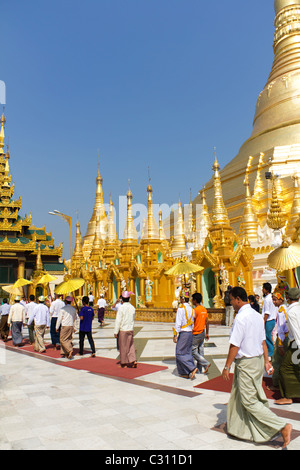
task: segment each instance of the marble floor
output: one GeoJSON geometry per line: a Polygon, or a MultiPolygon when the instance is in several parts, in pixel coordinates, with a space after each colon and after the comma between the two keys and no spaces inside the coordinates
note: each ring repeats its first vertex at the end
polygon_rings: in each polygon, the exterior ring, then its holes
{"type": "MultiPolygon", "coordinates": [[[[208,375],[198,374],[193,381],[181,378],[177,374],[174,355],[175,346],[172,340],[172,325],[161,323],[149,323],[137,322],[135,329],[135,343],[139,362],[161,365],[166,369],[131,380],[99,375],[80,370],[60,366],[54,361],[48,361],[39,355],[29,355],[15,348],[6,348],[0,343],[0,388],[0,450],[24,449],[29,450],[150,450],[179,450],[183,451],[202,450],[273,450],[278,448],[271,444],[258,445],[229,438],[220,428],[226,421],[226,406],[229,397],[228,393],[195,388],[195,385],[220,375],[227,355],[229,329],[222,326],[211,326],[209,341],[205,349],[205,355],[212,364],[208,375]]],[[[113,335],[113,321],[107,318],[105,327],[99,328],[96,319],[93,325],[93,334],[98,356],[117,359],[118,353],[113,335]]],[[[277,408],[287,413],[287,419],[295,430],[300,430],[300,403],[277,408]]],[[[300,437],[296,437],[290,444],[289,449],[300,449],[300,437]]],[[[74,347],[78,346],[78,335],[74,334],[74,347]]],[[[46,342],[50,342],[49,331],[46,335],[46,342]]],[[[24,339],[28,336],[25,326],[24,339]]],[[[86,339],[85,348],[89,347],[86,339]]],[[[270,400],[270,407],[275,407],[270,400]]]]}

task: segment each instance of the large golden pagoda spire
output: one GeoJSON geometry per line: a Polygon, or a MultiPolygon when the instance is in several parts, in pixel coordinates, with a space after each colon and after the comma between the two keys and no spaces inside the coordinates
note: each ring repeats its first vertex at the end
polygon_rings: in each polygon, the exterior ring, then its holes
{"type": "Polygon", "coordinates": [[[215,150],[215,160],[212,168],[214,172],[214,198],[212,210],[211,219],[213,225],[230,226],[227,211],[224,203],[222,189],[221,179],[219,171],[220,171],[220,166],[217,159],[216,152],[215,150]]]}

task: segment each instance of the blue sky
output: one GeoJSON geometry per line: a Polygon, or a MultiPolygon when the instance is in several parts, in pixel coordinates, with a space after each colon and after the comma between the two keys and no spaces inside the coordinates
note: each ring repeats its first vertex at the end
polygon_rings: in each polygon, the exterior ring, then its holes
{"type": "Polygon", "coordinates": [[[6,143],[9,136],[12,176],[15,183],[15,198],[23,197],[22,216],[31,211],[34,224],[52,231],[56,245],[64,241],[64,256],[69,257],[69,233],[67,224],[59,218],[49,215],[48,211],[58,209],[73,217],[74,231],[77,210],[83,236],[91,216],[94,202],[99,149],[105,201],[109,201],[110,192],[117,210],[119,197],[126,194],[129,178],[135,203],[146,204],[149,166],[154,202],[171,205],[178,201],[179,193],[183,203],[189,203],[190,189],[193,199],[212,174],[213,150],[215,146],[221,168],[231,160],[251,133],[256,100],[267,80],[273,60],[274,0],[218,0],[207,2],[200,0],[54,0],[11,0],[7,2],[1,1],[1,79],[6,83],[6,143]]]}

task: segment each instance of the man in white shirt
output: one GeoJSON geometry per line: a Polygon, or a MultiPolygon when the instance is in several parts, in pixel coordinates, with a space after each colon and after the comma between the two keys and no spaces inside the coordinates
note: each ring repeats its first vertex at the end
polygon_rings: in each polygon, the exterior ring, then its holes
{"type": "Polygon", "coordinates": [[[3,303],[0,308],[0,313],[1,317],[0,322],[0,336],[1,338],[5,343],[8,339],[9,330],[8,321],[8,317],[10,309],[7,298],[3,298],[3,303]]]}
{"type": "Polygon", "coordinates": [[[28,321],[34,309],[36,308],[37,304],[35,301],[35,297],[34,295],[30,295],[29,298],[29,304],[28,302],[25,306],[25,314],[27,322],[29,336],[29,340],[30,344],[34,344],[35,342],[34,329],[34,319],[29,325],[28,321]]]}
{"type": "Polygon", "coordinates": [[[114,331],[114,335],[118,340],[120,355],[120,363],[122,368],[129,367],[137,368],[136,354],[133,340],[134,330],[135,308],[129,303],[130,297],[133,293],[125,290],[122,294],[122,304],[119,304],[116,317],[114,331]]]}
{"type": "Polygon", "coordinates": [[[94,302],[94,297],[91,291],[88,296],[89,300],[89,306],[93,306],[94,302]]]}
{"type": "Polygon", "coordinates": [[[292,404],[294,398],[300,398],[300,305],[299,301],[300,297],[300,289],[296,288],[290,288],[286,293],[286,299],[288,304],[287,313],[287,318],[288,336],[290,341],[287,352],[285,354],[279,370],[279,386],[282,398],[276,401],[275,404],[280,405],[288,405],[292,404]]]}
{"type": "Polygon", "coordinates": [[[272,367],[268,359],[268,354],[265,337],[264,321],[260,314],[249,306],[246,290],[240,287],[234,287],[230,293],[231,302],[237,314],[235,318],[230,337],[230,346],[225,366],[222,375],[224,380],[230,380],[229,371],[234,360],[235,366],[232,389],[227,409],[227,426],[228,434],[244,440],[248,440],[260,443],[269,441],[280,431],[284,442],[283,447],[286,448],[290,441],[291,437],[292,426],[270,411],[268,402],[262,386],[263,373],[265,368],[269,376],[272,372],[272,367]]]}
{"type": "Polygon", "coordinates": [[[173,329],[174,336],[173,337],[173,342],[176,343],[176,361],[178,374],[182,377],[194,379],[196,373],[198,369],[195,366],[192,351],[193,336],[194,316],[194,312],[192,308],[189,304],[189,297],[187,293],[180,298],[182,302],[177,310],[176,317],[175,326],[173,329]]]}
{"type": "Polygon", "coordinates": [[[100,327],[104,325],[104,321],[105,309],[107,305],[106,301],[103,294],[102,295],[101,293],[100,298],[97,303],[98,309],[98,322],[100,323],[100,327]]]}
{"type": "Polygon", "coordinates": [[[78,317],[76,309],[71,305],[73,299],[70,295],[65,298],[65,305],[59,312],[57,321],[56,326],[56,331],[58,332],[61,325],[60,337],[60,341],[62,353],[61,355],[66,357],[69,359],[73,359],[73,349],[72,338],[76,328],[76,322],[78,321],[78,317]]]}
{"type": "Polygon", "coordinates": [[[11,329],[13,345],[20,347],[22,344],[23,339],[22,332],[22,327],[25,326],[25,310],[24,306],[20,304],[21,297],[16,295],[15,299],[15,303],[11,307],[9,313],[8,320],[8,324],[11,329]]]}
{"type": "Polygon", "coordinates": [[[44,303],[46,299],[43,295],[38,298],[39,302],[32,310],[28,322],[28,326],[34,321],[35,342],[34,349],[37,352],[43,353],[46,352],[46,349],[44,341],[44,337],[46,329],[50,328],[50,318],[49,311],[48,307],[44,303]]]}
{"type": "Polygon", "coordinates": [[[50,308],[51,322],[50,329],[51,341],[53,345],[56,349],[60,349],[60,332],[56,330],[56,325],[58,316],[60,311],[65,305],[65,304],[61,298],[63,296],[56,294],[55,295],[55,299],[51,304],[50,308]]]}
{"type": "Polygon", "coordinates": [[[272,333],[275,327],[278,309],[274,304],[271,292],[272,292],[272,288],[271,284],[267,282],[263,284],[262,290],[264,298],[263,302],[262,311],[262,316],[264,320],[265,324],[266,337],[266,341],[268,352],[269,359],[271,362],[273,356],[274,348],[274,344],[272,336],[272,333]]]}

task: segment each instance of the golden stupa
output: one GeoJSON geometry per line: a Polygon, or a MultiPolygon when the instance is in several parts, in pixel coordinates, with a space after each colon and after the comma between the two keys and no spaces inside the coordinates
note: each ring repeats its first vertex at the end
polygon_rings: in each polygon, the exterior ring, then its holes
{"type": "MultiPolygon", "coordinates": [[[[300,0],[275,0],[274,62],[266,84],[259,96],[256,105],[252,133],[246,142],[241,147],[237,155],[221,171],[224,202],[231,225],[236,232],[248,236],[251,246],[255,249],[254,258],[254,285],[261,286],[261,278],[267,265],[266,260],[272,248],[274,237],[273,229],[267,223],[268,213],[274,190],[271,178],[265,175],[276,175],[276,191],[285,219],[283,230],[291,236],[295,221],[300,212],[298,180],[300,176],[300,0]]],[[[213,178],[206,185],[206,194],[208,209],[212,209],[214,202],[214,191],[213,178]]],[[[194,205],[202,203],[200,195],[193,201],[194,205]]]]}

